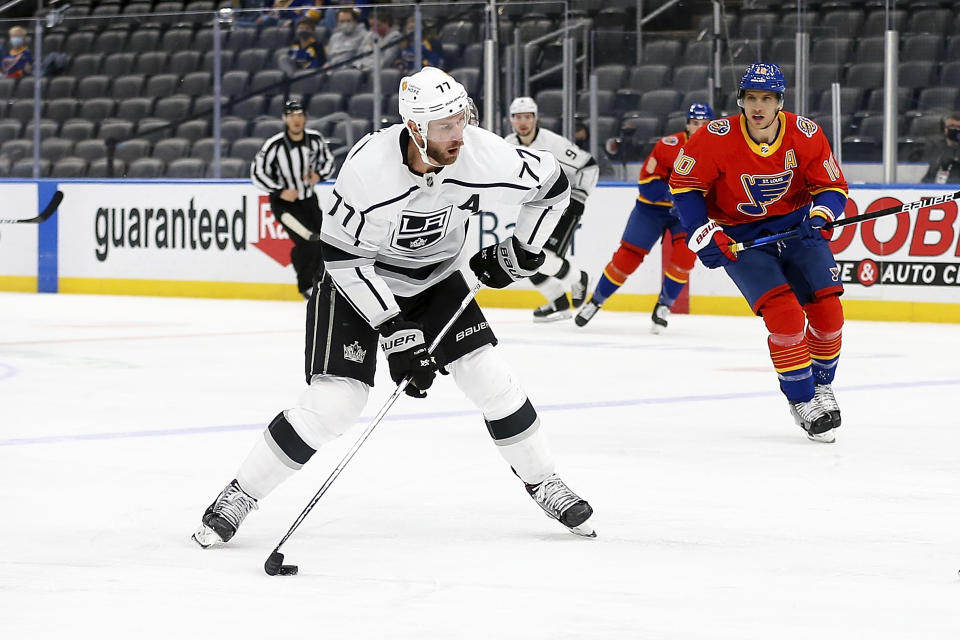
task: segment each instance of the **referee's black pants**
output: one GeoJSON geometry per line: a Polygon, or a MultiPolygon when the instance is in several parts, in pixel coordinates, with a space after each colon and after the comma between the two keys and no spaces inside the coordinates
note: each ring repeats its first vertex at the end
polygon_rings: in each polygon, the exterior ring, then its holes
{"type": "MultiPolygon", "coordinates": [[[[302,237],[286,225],[283,225],[294,244],[290,257],[296,273],[298,290],[307,298],[312,286],[322,278],[323,265],[319,242],[312,242],[302,237]]],[[[277,195],[270,195],[270,205],[275,218],[280,221],[283,212],[289,212],[311,232],[320,233],[322,214],[316,195],[300,200],[289,202],[282,199],[277,195]]]]}

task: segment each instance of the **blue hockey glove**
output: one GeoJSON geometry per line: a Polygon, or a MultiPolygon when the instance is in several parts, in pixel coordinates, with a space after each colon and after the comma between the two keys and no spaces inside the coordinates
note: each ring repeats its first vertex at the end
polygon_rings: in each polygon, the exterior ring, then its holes
{"type": "Polygon", "coordinates": [[[803,246],[810,248],[814,248],[822,243],[830,240],[832,236],[832,230],[825,228],[828,223],[833,222],[834,218],[832,212],[825,207],[812,207],[808,216],[802,221],[799,227],[800,236],[803,246]]]}

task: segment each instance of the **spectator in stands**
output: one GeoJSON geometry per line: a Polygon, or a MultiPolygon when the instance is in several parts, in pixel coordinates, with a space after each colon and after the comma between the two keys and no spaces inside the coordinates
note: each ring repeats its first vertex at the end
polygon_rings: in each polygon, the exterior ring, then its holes
{"type": "Polygon", "coordinates": [[[370,28],[360,46],[359,53],[370,53],[356,63],[357,67],[365,71],[373,68],[373,52],[375,42],[379,42],[381,47],[381,68],[391,67],[399,54],[400,46],[398,42],[401,35],[395,25],[392,17],[387,12],[383,12],[369,19],[370,28]],[[396,43],[383,49],[384,44],[396,43]]]}
{"type": "Polygon", "coordinates": [[[924,183],[947,184],[960,184],[960,113],[953,113],[943,119],[943,139],[936,142],[930,150],[930,164],[927,172],[922,179],[924,183]]]}
{"type": "MultiPolygon", "coordinates": [[[[327,5],[331,5],[343,7],[345,5],[352,5],[356,7],[359,14],[360,21],[366,23],[370,9],[369,6],[369,0],[316,0],[317,7],[327,5]]],[[[332,8],[323,12],[323,17],[320,23],[327,28],[328,32],[333,32],[336,28],[338,24],[338,18],[337,11],[332,8]]]]}
{"type": "Polygon", "coordinates": [[[275,25],[289,25],[298,15],[291,10],[300,7],[308,8],[313,6],[313,0],[275,0],[272,5],[268,2],[265,6],[271,6],[273,10],[262,14],[255,22],[259,26],[263,27],[275,25]]]}
{"type": "Polygon", "coordinates": [[[326,51],[329,66],[333,66],[345,62],[359,53],[360,46],[367,34],[367,29],[359,20],[360,16],[359,11],[349,8],[342,8],[337,11],[337,25],[327,42],[326,51]]]}
{"type": "Polygon", "coordinates": [[[244,25],[251,25],[258,24],[260,19],[264,14],[261,12],[255,13],[249,10],[258,10],[270,7],[274,4],[269,0],[231,0],[231,5],[234,10],[244,10],[238,12],[235,19],[237,24],[244,25]]]}
{"type": "Polygon", "coordinates": [[[302,18],[297,24],[295,42],[289,46],[288,57],[280,58],[279,65],[289,76],[300,70],[320,68],[325,63],[326,58],[323,46],[316,39],[316,22],[309,18],[302,18]]]}
{"type": "Polygon", "coordinates": [[[5,76],[9,78],[18,78],[32,74],[33,56],[26,43],[26,30],[17,24],[9,29],[9,48],[0,62],[0,68],[5,76]]]}
{"type": "MultiPolygon", "coordinates": [[[[445,61],[442,54],[442,46],[437,36],[437,26],[432,20],[424,20],[422,24],[422,39],[421,48],[422,66],[432,66],[444,69],[445,61]]],[[[415,29],[415,18],[412,16],[407,19],[404,32],[406,36],[405,41],[400,43],[400,53],[398,58],[395,62],[395,66],[405,73],[416,73],[419,69],[414,68],[415,56],[415,50],[413,40],[415,29]]]]}

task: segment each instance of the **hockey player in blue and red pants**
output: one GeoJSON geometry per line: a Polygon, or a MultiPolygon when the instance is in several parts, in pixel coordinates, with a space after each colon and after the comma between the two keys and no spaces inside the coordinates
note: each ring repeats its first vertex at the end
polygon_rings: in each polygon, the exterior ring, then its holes
{"type": "Polygon", "coordinates": [[[582,327],[590,321],[604,303],[640,265],[653,247],[669,229],[671,235],[672,249],[670,262],[665,271],[659,297],[652,314],[651,332],[659,333],[668,326],[667,317],[669,310],[688,282],[688,275],[695,263],[695,255],[686,245],[687,233],[673,207],[673,201],[668,188],[668,181],[676,155],[692,134],[715,116],[708,104],[694,103],[689,107],[684,131],[660,138],[642,166],[638,181],[639,193],[623,233],[620,245],[604,270],[590,299],[575,316],[575,323],[582,327]]]}
{"type": "Polygon", "coordinates": [[[824,226],[842,214],[847,200],[847,184],[822,130],[812,120],[782,110],[785,80],[777,64],[755,63],[749,67],[740,82],[738,100],[742,113],[713,121],[693,136],[677,156],[669,183],[681,217],[690,234],[689,245],[707,268],[724,267],[754,312],[762,317],[769,333],[767,341],[771,358],[794,419],[814,441],[834,442],[834,430],[840,426],[840,412],[832,387],[841,346],[843,312],[839,297],[844,291],[824,226]],[[730,244],[776,234],[796,228],[800,236],[735,253],[730,244]]]}

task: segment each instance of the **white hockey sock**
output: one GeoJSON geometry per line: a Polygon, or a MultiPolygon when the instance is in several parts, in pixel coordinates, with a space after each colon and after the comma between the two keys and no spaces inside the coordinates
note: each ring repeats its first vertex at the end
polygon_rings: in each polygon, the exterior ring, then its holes
{"type": "Polygon", "coordinates": [[[553,458],[541,429],[537,427],[526,437],[519,441],[504,445],[498,444],[497,449],[518,475],[527,484],[538,484],[555,472],[555,466],[553,458]]]}
{"type": "Polygon", "coordinates": [[[552,277],[547,277],[547,279],[542,282],[535,285],[538,291],[550,302],[551,302],[564,295],[566,291],[566,289],[559,279],[552,277]]]}
{"type": "Polygon", "coordinates": [[[548,276],[554,276],[560,271],[564,264],[564,259],[549,250],[544,251],[545,259],[543,263],[538,270],[540,274],[548,276]]]}
{"type": "Polygon", "coordinates": [[[237,481],[243,490],[257,500],[264,498],[283,482],[294,474],[295,470],[282,461],[267,444],[265,434],[258,438],[253,448],[238,470],[236,476],[237,481]]]}

